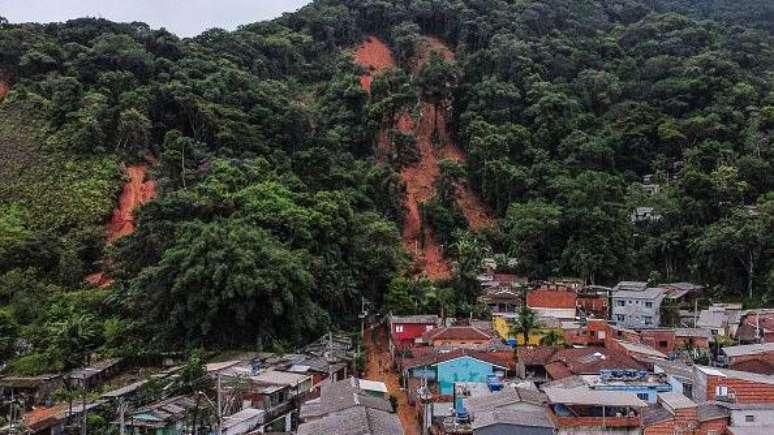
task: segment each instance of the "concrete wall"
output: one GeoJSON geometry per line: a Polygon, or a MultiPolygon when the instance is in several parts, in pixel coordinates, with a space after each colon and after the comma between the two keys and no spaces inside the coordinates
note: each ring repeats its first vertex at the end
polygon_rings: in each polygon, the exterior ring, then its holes
{"type": "Polygon", "coordinates": [[[731,426],[748,427],[752,427],[769,426],[774,425],[774,410],[733,410],[731,413],[731,426]],[[753,416],[754,421],[750,422],[746,422],[746,416],[753,416]]]}

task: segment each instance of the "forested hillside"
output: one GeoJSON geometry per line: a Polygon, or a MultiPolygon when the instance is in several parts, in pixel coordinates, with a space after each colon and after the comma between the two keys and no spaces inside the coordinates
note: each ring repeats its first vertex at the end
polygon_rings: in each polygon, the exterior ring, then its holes
{"type": "Polygon", "coordinates": [[[519,260],[513,271],[537,279],[573,275],[593,283],[611,283],[623,277],[672,281],[690,279],[714,286],[716,294],[760,304],[774,297],[774,216],[774,4],[766,0],[318,0],[299,12],[230,32],[214,29],[188,40],[143,24],[82,19],[60,24],[9,24],[0,18],[0,90],[11,89],[0,101],[0,350],[15,372],[33,373],[80,364],[89,353],[122,354],[196,347],[283,348],[332,328],[354,326],[363,296],[376,309],[470,311],[475,300],[478,266],[483,256],[498,252],[519,260]],[[134,233],[114,240],[105,230],[127,177],[125,167],[145,166],[156,187],[156,198],[137,210],[134,233]],[[353,55],[369,38],[386,43],[395,64],[381,69],[353,55]],[[433,282],[420,277],[429,270],[419,245],[437,247],[451,274],[433,282]],[[425,168],[429,157],[437,167],[430,189],[412,191],[412,169],[425,168]],[[100,271],[115,280],[100,290],[83,279],[100,271]]]}

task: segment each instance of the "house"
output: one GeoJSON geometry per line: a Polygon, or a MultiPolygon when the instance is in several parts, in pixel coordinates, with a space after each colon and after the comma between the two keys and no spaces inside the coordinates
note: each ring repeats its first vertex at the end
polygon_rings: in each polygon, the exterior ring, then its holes
{"type": "Polygon", "coordinates": [[[246,408],[236,413],[226,417],[224,417],[221,427],[221,435],[236,435],[245,434],[259,428],[264,420],[264,411],[251,408],[246,408]]]}
{"type": "Polygon", "coordinates": [[[548,395],[549,409],[549,416],[557,428],[560,435],[583,434],[592,434],[609,432],[625,434],[640,434],[642,412],[648,405],[631,393],[615,391],[596,391],[585,387],[567,388],[546,388],[544,392],[548,395]]]}
{"type": "Polygon", "coordinates": [[[486,383],[490,375],[496,375],[501,378],[505,376],[513,363],[513,353],[508,351],[499,352],[476,351],[468,349],[459,348],[453,350],[422,355],[412,359],[405,360],[401,367],[406,378],[421,378],[432,382],[437,385],[439,394],[444,395],[451,395],[454,390],[454,384],[458,382],[465,382],[486,383]]]}
{"type": "Polygon", "coordinates": [[[710,341],[712,340],[712,336],[709,330],[701,328],[675,328],[674,349],[677,350],[690,350],[709,351],[710,347],[710,341]]]}
{"type": "Polygon", "coordinates": [[[763,342],[774,342],[774,313],[769,310],[752,310],[743,312],[740,324],[735,334],[737,341],[742,344],[753,344],[763,342]]]}
{"type": "Polygon", "coordinates": [[[674,301],[680,306],[693,308],[691,305],[702,293],[705,289],[704,286],[688,282],[676,282],[674,283],[659,284],[658,287],[666,289],[666,298],[674,301]]]}
{"type": "Polygon", "coordinates": [[[521,292],[517,289],[508,287],[504,288],[500,287],[485,288],[478,299],[479,303],[486,305],[489,309],[493,316],[516,317],[522,302],[522,297],[521,292]]]}
{"type": "Polygon", "coordinates": [[[701,311],[695,325],[696,327],[709,330],[713,336],[734,336],[739,325],[741,314],[741,304],[713,304],[707,309],[701,311]]]}
{"type": "Polygon", "coordinates": [[[722,404],[730,414],[730,423],[727,429],[727,433],[731,435],[741,435],[770,434],[774,429],[774,405],[770,404],[726,404],[722,404]]]}
{"type": "Polygon", "coordinates": [[[542,383],[548,381],[548,375],[545,368],[552,356],[557,352],[557,348],[548,346],[526,346],[516,348],[516,374],[522,379],[528,379],[538,383],[542,383]]]}
{"type": "Polygon", "coordinates": [[[599,374],[603,370],[607,369],[616,370],[644,370],[646,367],[625,354],[604,348],[591,348],[575,348],[559,350],[550,357],[548,364],[546,364],[545,369],[550,379],[555,380],[561,379],[575,375],[588,375],[599,374]]]}
{"type": "Polygon", "coordinates": [[[577,327],[571,328],[567,328],[563,330],[565,339],[570,345],[591,346],[604,346],[608,336],[609,331],[609,327],[605,319],[588,319],[585,324],[580,323],[577,327]]]}
{"type": "Polygon", "coordinates": [[[543,393],[508,387],[500,391],[487,395],[469,398],[456,396],[454,401],[455,407],[463,410],[467,413],[468,419],[459,419],[461,413],[445,418],[440,428],[439,433],[452,434],[498,435],[552,435],[556,432],[554,425],[549,417],[545,403],[547,399],[543,393]]]}
{"type": "Polygon", "coordinates": [[[436,328],[425,332],[422,336],[422,341],[434,347],[441,346],[466,346],[486,344],[491,341],[492,335],[488,332],[474,326],[449,326],[447,327],[436,328]]]}
{"type": "Polygon", "coordinates": [[[398,417],[394,414],[390,402],[380,397],[376,397],[363,390],[361,386],[363,381],[355,378],[351,378],[336,382],[327,382],[322,387],[320,397],[306,403],[302,406],[300,415],[303,423],[298,426],[297,435],[335,434],[340,435],[399,435],[404,433],[398,417]]]}
{"type": "Polygon", "coordinates": [[[723,358],[721,358],[729,368],[734,370],[751,371],[759,373],[771,374],[771,370],[774,365],[774,343],[765,343],[763,344],[752,344],[735,346],[723,347],[721,351],[723,358]],[[744,368],[748,368],[748,370],[741,370],[744,368]]]}
{"type": "Polygon", "coordinates": [[[562,288],[556,288],[542,287],[528,293],[526,300],[528,307],[532,309],[541,318],[550,318],[574,320],[576,317],[576,304],[577,296],[575,292],[571,290],[562,288]]]}
{"type": "Polygon", "coordinates": [[[87,390],[91,390],[96,388],[111,377],[115,375],[121,370],[124,365],[122,359],[117,358],[103,360],[86,367],[75,369],[66,376],[70,384],[87,390]]]}
{"type": "Polygon", "coordinates": [[[598,286],[588,286],[578,289],[576,303],[579,316],[583,318],[588,318],[607,319],[609,315],[609,300],[612,289],[608,287],[598,286]]]}
{"type": "Polygon", "coordinates": [[[390,352],[393,354],[397,350],[413,347],[416,341],[422,337],[425,333],[437,327],[440,323],[440,318],[436,315],[425,315],[399,316],[389,315],[390,333],[390,352]]]}
{"type": "Polygon", "coordinates": [[[657,327],[660,323],[660,308],[665,294],[665,290],[660,288],[648,288],[641,291],[619,290],[613,292],[611,313],[612,319],[617,324],[629,328],[640,329],[657,327]]]}
{"type": "Polygon", "coordinates": [[[645,206],[641,207],[636,207],[632,212],[630,216],[630,221],[634,224],[648,222],[653,222],[657,221],[661,219],[661,215],[656,211],[654,207],[648,207],[645,206]]]}
{"type": "Polygon", "coordinates": [[[313,378],[308,374],[303,374],[281,371],[272,368],[264,369],[255,361],[249,362],[237,361],[237,365],[232,362],[222,363],[217,367],[208,364],[208,370],[212,377],[218,377],[225,391],[233,391],[240,399],[241,408],[251,408],[263,411],[260,418],[260,427],[269,427],[290,430],[291,420],[291,414],[297,411],[303,401],[309,398],[314,390],[313,378]]]}
{"type": "MultiPolygon", "coordinates": [[[[198,401],[194,398],[187,396],[175,396],[138,409],[126,416],[124,424],[129,433],[136,434],[172,435],[183,434],[187,416],[194,411],[198,407],[198,411],[203,411],[208,406],[205,401],[198,401]]],[[[119,425],[120,423],[116,421],[113,425],[119,425]]]]}
{"type": "Polygon", "coordinates": [[[697,404],[690,399],[679,393],[670,392],[658,395],[658,406],[653,406],[643,411],[643,435],[650,435],[675,434],[692,435],[723,434],[729,422],[729,414],[726,409],[715,404],[697,404]]]}
{"type": "Polygon", "coordinates": [[[770,376],[721,368],[701,366],[694,366],[694,378],[693,399],[700,403],[708,401],[728,402],[740,404],[761,403],[774,403],[774,376],[770,376]]]}
{"type": "Polygon", "coordinates": [[[654,361],[654,373],[666,375],[667,382],[672,386],[672,392],[680,393],[689,398],[693,398],[694,372],[692,367],[678,360],[666,360],[660,359],[654,361]]]}
{"type": "Polygon", "coordinates": [[[64,386],[64,377],[60,374],[45,374],[37,376],[19,376],[9,375],[0,377],[0,393],[5,401],[13,398],[24,403],[26,407],[43,404],[52,400],[52,396],[55,391],[64,386]]]}
{"type": "Polygon", "coordinates": [[[597,391],[621,391],[633,393],[640,399],[650,404],[656,404],[658,395],[667,392],[671,392],[672,388],[668,382],[666,374],[658,374],[641,370],[614,370],[606,369],[600,371],[600,375],[584,375],[582,377],[590,389],[597,391]]]}
{"type": "MultiPolygon", "coordinates": [[[[22,416],[23,423],[26,430],[23,434],[48,435],[57,435],[65,433],[65,426],[70,422],[78,420],[83,414],[83,412],[90,412],[96,410],[105,406],[107,402],[103,400],[99,400],[84,404],[82,403],[73,403],[71,408],[69,402],[62,402],[49,406],[44,406],[36,407],[22,416]]],[[[3,433],[17,433],[8,427],[0,430],[3,433]]]]}

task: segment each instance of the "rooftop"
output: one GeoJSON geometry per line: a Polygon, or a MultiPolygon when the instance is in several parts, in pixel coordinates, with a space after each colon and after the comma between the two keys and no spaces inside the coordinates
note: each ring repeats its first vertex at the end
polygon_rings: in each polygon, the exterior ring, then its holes
{"type": "Polygon", "coordinates": [[[634,343],[618,340],[618,344],[620,344],[623,348],[629,352],[638,354],[643,355],[660,358],[666,358],[666,355],[656,350],[649,346],[641,344],[634,343]]]}
{"type": "Polygon", "coordinates": [[[543,308],[566,309],[575,309],[577,296],[574,292],[562,290],[544,289],[541,288],[533,291],[527,294],[527,305],[532,308],[543,308]]]}
{"type": "Polygon", "coordinates": [[[645,290],[647,287],[647,282],[639,281],[621,281],[613,287],[614,291],[622,290],[639,291],[645,290]]]}
{"type": "Polygon", "coordinates": [[[630,393],[617,391],[598,391],[583,387],[578,387],[571,389],[547,388],[544,390],[548,397],[550,403],[572,405],[599,406],[614,406],[644,408],[648,405],[638,398],[634,393],[630,393]]]}
{"type": "Polygon", "coordinates": [[[405,433],[396,414],[364,407],[352,407],[325,416],[318,420],[301,424],[297,431],[297,435],[318,435],[322,434],[341,435],[397,435],[405,433]]]}
{"type": "Polygon", "coordinates": [[[398,316],[390,315],[390,323],[416,324],[439,324],[441,319],[436,315],[418,315],[402,316],[398,316]]]}
{"type": "Polygon", "coordinates": [[[766,343],[762,344],[756,344],[733,346],[727,347],[723,347],[722,350],[727,356],[732,357],[763,354],[769,352],[774,352],[774,343],[766,343]]]}
{"type": "Polygon", "coordinates": [[[637,299],[657,299],[663,296],[666,292],[666,290],[662,288],[648,288],[640,291],[618,290],[614,290],[612,294],[612,298],[637,299]]]}
{"type": "Polygon", "coordinates": [[[492,338],[490,334],[480,329],[473,326],[452,326],[448,327],[443,327],[434,329],[426,332],[423,337],[426,341],[437,340],[488,340],[492,338]]]}
{"type": "Polygon", "coordinates": [[[694,366],[699,370],[704,373],[711,376],[716,376],[766,384],[774,385],[774,376],[763,375],[755,373],[713,367],[701,366],[694,366]]]}
{"type": "Polygon", "coordinates": [[[675,392],[666,392],[658,395],[658,398],[671,409],[674,410],[690,408],[693,408],[697,406],[697,404],[683,394],[675,392]]]}

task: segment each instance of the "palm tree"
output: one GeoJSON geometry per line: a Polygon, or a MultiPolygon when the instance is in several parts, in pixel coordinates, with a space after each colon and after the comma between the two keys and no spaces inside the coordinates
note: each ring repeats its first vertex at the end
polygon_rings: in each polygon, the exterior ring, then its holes
{"type": "Polygon", "coordinates": [[[520,308],[518,317],[511,330],[512,334],[515,336],[520,333],[523,335],[524,341],[524,345],[528,345],[530,332],[540,326],[535,312],[527,306],[526,301],[523,301],[520,308]]]}
{"type": "Polygon", "coordinates": [[[565,340],[564,335],[557,330],[553,329],[547,332],[542,336],[540,340],[540,344],[544,346],[559,347],[563,347],[567,344],[565,340]]]}

